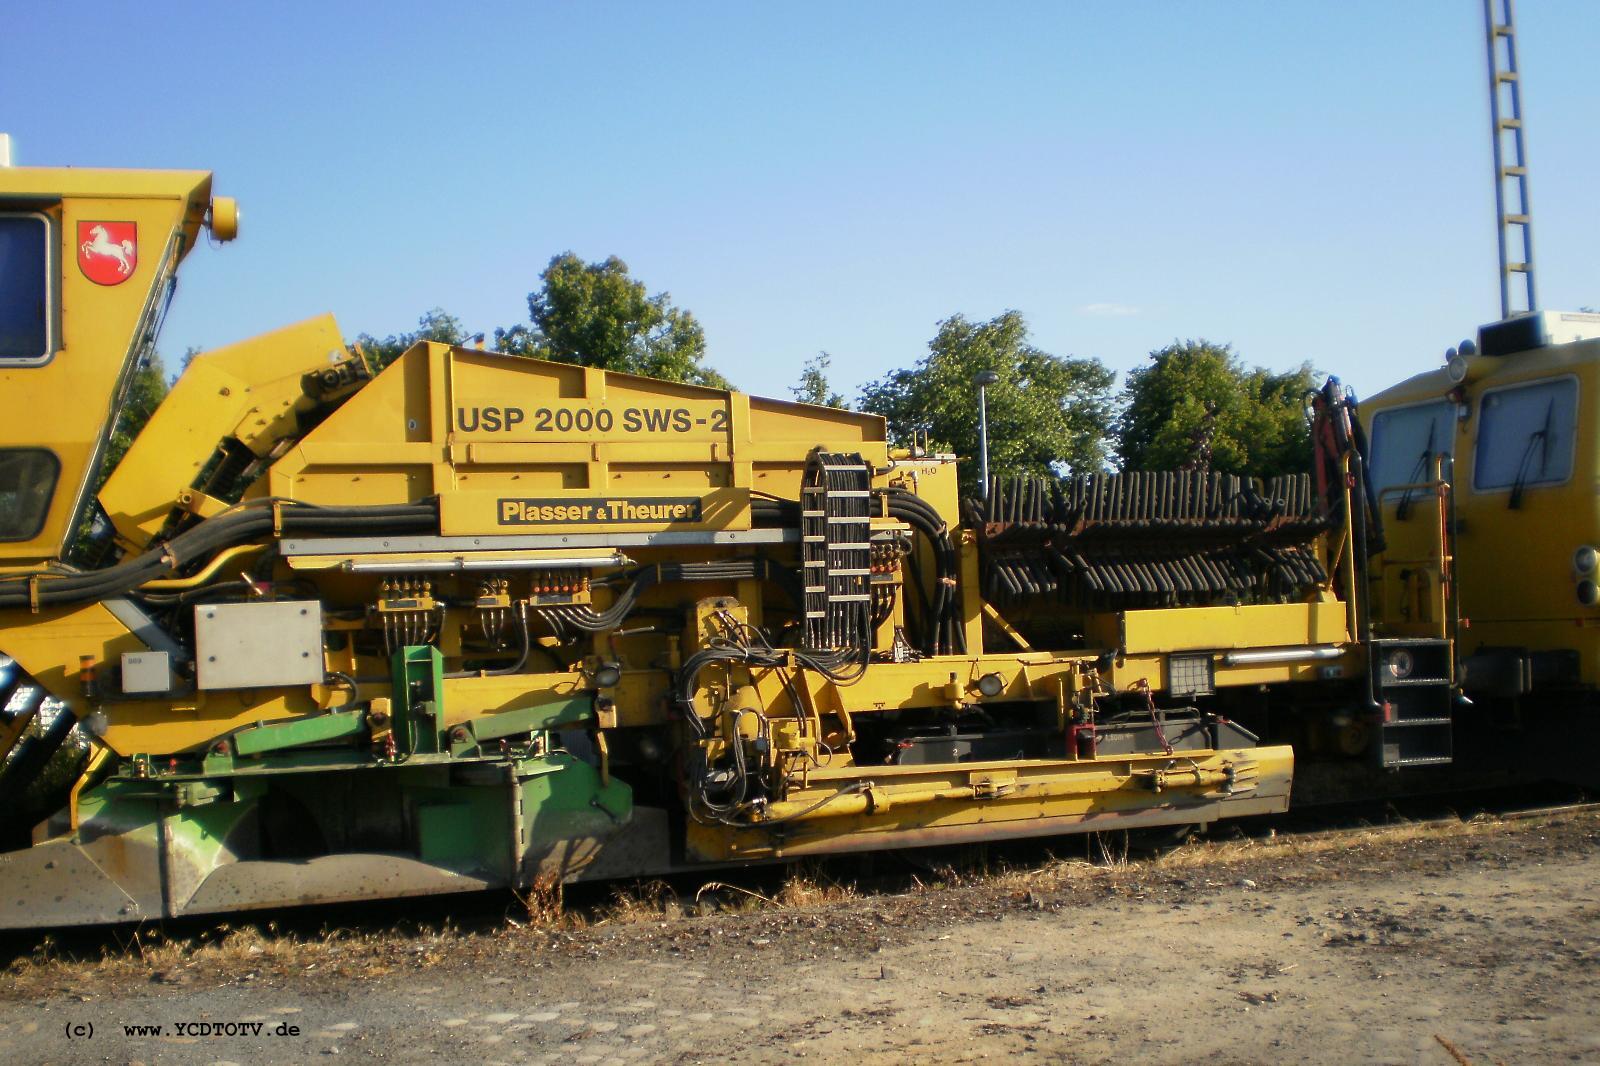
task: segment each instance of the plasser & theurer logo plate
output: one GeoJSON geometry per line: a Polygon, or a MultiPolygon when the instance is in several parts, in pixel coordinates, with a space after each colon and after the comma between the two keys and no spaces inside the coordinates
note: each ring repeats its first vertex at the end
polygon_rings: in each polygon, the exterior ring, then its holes
{"type": "Polygon", "coordinates": [[[556,498],[502,498],[498,499],[497,516],[499,525],[645,524],[696,523],[702,521],[702,500],[697,497],[607,497],[585,498],[560,497],[556,498]]]}

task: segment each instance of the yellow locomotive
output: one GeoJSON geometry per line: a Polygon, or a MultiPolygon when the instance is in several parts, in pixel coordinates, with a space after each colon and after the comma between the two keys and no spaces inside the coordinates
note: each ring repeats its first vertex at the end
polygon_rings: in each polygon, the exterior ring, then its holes
{"type": "MultiPolygon", "coordinates": [[[[1574,312],[1520,314],[1481,329],[1477,338],[1447,352],[1445,364],[1380,393],[1366,404],[1373,447],[1372,480],[1379,496],[1388,549],[1374,569],[1371,614],[1389,632],[1447,637],[1459,647],[1457,722],[1474,726],[1465,738],[1483,748],[1478,761],[1485,765],[1539,765],[1545,772],[1592,782],[1594,775],[1584,741],[1600,671],[1598,556],[1600,525],[1595,500],[1600,454],[1590,402],[1600,386],[1600,314],[1574,312]]],[[[1386,671],[1397,678],[1412,666],[1402,657],[1386,671]]]]}

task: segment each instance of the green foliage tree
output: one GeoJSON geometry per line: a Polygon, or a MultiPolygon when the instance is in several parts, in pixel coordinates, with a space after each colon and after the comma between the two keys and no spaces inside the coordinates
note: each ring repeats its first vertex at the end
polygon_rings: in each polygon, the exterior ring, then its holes
{"type": "Polygon", "coordinates": [[[185,371],[186,371],[195,358],[205,353],[202,348],[195,346],[191,346],[186,348],[180,362],[179,370],[170,380],[169,385],[175,383],[178,377],[185,371]]]}
{"type": "Polygon", "coordinates": [[[358,336],[355,341],[375,364],[374,369],[379,370],[388,366],[418,341],[430,341],[453,345],[464,345],[470,338],[461,321],[441,308],[435,307],[418,318],[418,328],[414,331],[390,335],[381,339],[365,333],[358,336]]]}
{"type": "Polygon", "coordinates": [[[644,283],[630,276],[626,263],[614,255],[601,262],[587,263],[570,251],[553,257],[541,277],[542,287],[528,296],[530,324],[495,330],[494,348],[505,352],[721,388],[731,387],[726,378],[705,364],[705,332],[693,314],[672,304],[669,292],[648,295],[644,283]]]}
{"type": "MultiPolygon", "coordinates": [[[[1101,468],[1106,458],[1104,429],[1111,419],[1113,373],[1096,359],[1056,356],[1031,345],[1023,315],[1008,310],[990,321],[973,323],[958,314],[940,323],[927,355],[912,368],[897,370],[863,388],[861,409],[886,416],[896,443],[907,444],[915,434],[968,458],[978,455],[978,396],[972,379],[981,371],[993,370],[1000,380],[987,389],[991,471],[995,474],[1019,473],[1058,474],[1065,470],[1086,471],[1101,468]]],[[[964,464],[961,475],[963,489],[969,493],[977,488],[977,463],[964,464]]]]}
{"type": "MultiPolygon", "coordinates": [[[[153,352],[135,371],[121,409],[118,415],[97,473],[93,493],[97,494],[120,463],[169,391],[169,384],[161,355],[153,352]]],[[[93,566],[100,561],[107,541],[96,536],[98,507],[91,510],[80,523],[74,537],[67,547],[67,558],[78,565],[93,566]]],[[[186,354],[184,366],[192,355],[186,354]]]]}
{"type": "Polygon", "coordinates": [[[831,364],[831,356],[824,351],[809,359],[803,366],[798,385],[789,388],[797,402],[842,409],[846,409],[848,405],[842,395],[832,390],[825,373],[831,364]]]}
{"type": "Polygon", "coordinates": [[[135,372],[124,403],[108,443],[96,492],[115,469],[167,394],[169,387],[164,364],[160,354],[153,354],[135,372]]]}
{"type": "Polygon", "coordinates": [[[1303,396],[1316,385],[1316,372],[1307,362],[1283,374],[1245,366],[1229,345],[1191,340],[1173,343],[1150,354],[1150,364],[1128,373],[1123,392],[1123,409],[1115,428],[1118,454],[1124,469],[1167,469],[1185,465],[1195,457],[1197,440],[1208,437],[1212,470],[1261,477],[1306,471],[1310,463],[1310,439],[1303,412],[1303,396]]]}

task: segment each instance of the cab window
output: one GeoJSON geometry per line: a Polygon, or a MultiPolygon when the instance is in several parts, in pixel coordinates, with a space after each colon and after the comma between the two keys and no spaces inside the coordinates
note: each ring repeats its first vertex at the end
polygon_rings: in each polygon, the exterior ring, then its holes
{"type": "Polygon", "coordinates": [[[41,215],[0,212],[0,362],[43,362],[52,354],[50,299],[50,260],[49,222],[41,215]]]}
{"type": "Polygon", "coordinates": [[[1492,391],[1481,397],[1479,430],[1474,459],[1473,486],[1477,490],[1517,489],[1523,486],[1563,483],[1571,476],[1574,457],[1578,389],[1576,379],[1561,378],[1492,391]]]}
{"type": "Polygon", "coordinates": [[[26,541],[36,536],[43,527],[61,467],[53,453],[37,448],[0,448],[0,541],[26,541]]]}
{"type": "Polygon", "coordinates": [[[1435,459],[1454,455],[1455,407],[1449,400],[1381,411],[1373,417],[1371,441],[1371,470],[1373,483],[1379,491],[1392,487],[1424,483],[1433,479],[1435,459]]]}

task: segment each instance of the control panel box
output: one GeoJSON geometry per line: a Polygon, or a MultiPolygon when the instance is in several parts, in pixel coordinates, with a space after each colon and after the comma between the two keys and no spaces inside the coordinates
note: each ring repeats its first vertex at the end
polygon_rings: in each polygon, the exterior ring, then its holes
{"type": "Polygon", "coordinates": [[[200,605],[195,608],[194,623],[198,689],[205,690],[295,686],[321,683],[325,677],[322,641],[321,604],[317,601],[283,601],[200,605]]]}

